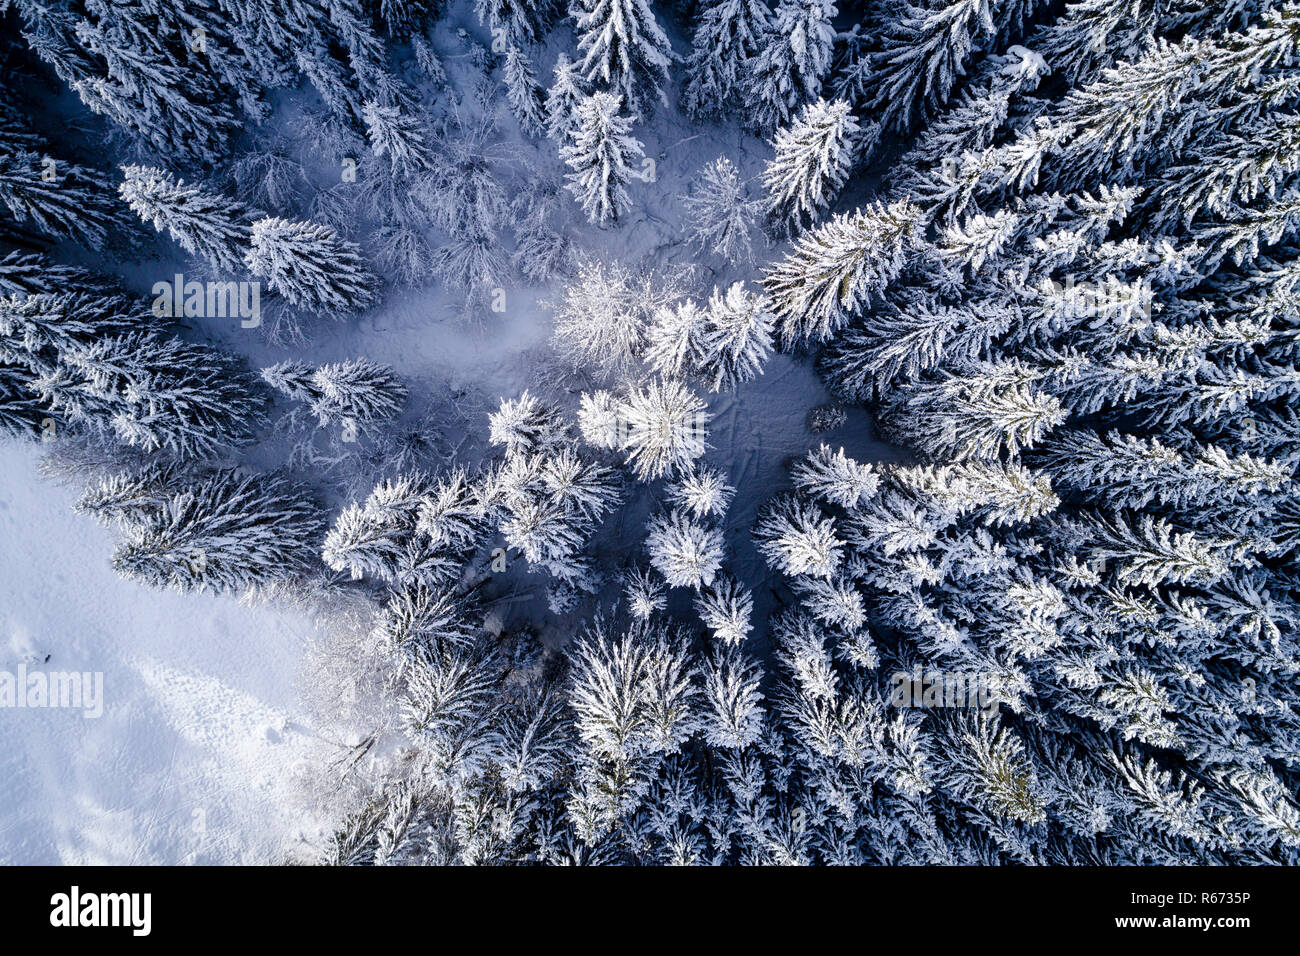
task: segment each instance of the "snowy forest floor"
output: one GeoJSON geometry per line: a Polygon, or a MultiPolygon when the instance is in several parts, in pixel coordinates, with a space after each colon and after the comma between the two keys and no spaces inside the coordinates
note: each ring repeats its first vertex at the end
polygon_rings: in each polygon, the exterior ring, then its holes
{"type": "Polygon", "coordinates": [[[300,616],[266,607],[244,607],[232,598],[151,591],[116,575],[109,564],[113,535],[70,510],[75,492],[51,483],[37,472],[35,448],[7,443],[0,448],[0,568],[4,597],[0,605],[0,669],[14,674],[24,661],[33,670],[103,673],[104,711],[97,719],[74,709],[18,709],[6,713],[0,745],[0,864],[202,864],[274,861],[303,825],[287,800],[294,764],[305,759],[314,743],[297,710],[296,677],[304,647],[314,638],[313,627],[300,616]]]}

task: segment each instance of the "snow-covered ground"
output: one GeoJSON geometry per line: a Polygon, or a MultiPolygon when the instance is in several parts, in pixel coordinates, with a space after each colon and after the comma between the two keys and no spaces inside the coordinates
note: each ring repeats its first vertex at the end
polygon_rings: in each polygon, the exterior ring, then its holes
{"type": "Polygon", "coordinates": [[[313,626],[302,617],[268,608],[242,606],[233,598],[149,590],[115,575],[110,565],[112,534],[71,510],[74,491],[45,481],[36,470],[39,446],[2,443],[0,449],[0,671],[16,674],[24,660],[31,672],[79,671],[103,673],[103,715],[95,719],[78,710],[0,708],[0,864],[113,864],[274,862],[302,823],[287,801],[293,763],[304,758],[311,741],[295,697],[298,667],[313,626]]]}

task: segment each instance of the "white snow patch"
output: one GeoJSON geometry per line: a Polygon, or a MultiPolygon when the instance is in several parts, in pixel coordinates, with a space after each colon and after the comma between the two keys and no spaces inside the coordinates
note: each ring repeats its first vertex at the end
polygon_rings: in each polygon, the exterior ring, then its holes
{"type": "Polygon", "coordinates": [[[24,661],[30,671],[103,672],[104,710],[98,719],[85,718],[79,709],[0,709],[0,864],[143,864],[276,862],[304,823],[292,805],[288,768],[303,757],[313,742],[303,731],[296,689],[299,659],[314,630],[303,617],[269,608],[241,606],[234,598],[150,590],[116,576],[110,565],[113,534],[70,510],[76,493],[43,480],[36,470],[38,447],[0,443],[0,670],[15,673],[24,661]]]}

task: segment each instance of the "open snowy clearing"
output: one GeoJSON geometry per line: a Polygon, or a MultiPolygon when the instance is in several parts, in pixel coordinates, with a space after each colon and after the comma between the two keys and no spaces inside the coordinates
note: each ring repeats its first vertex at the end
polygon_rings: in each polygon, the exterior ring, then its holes
{"type": "Polygon", "coordinates": [[[311,731],[297,721],[296,674],[303,649],[313,636],[313,628],[301,617],[264,607],[243,607],[234,598],[152,591],[119,577],[110,567],[111,534],[72,511],[73,492],[44,480],[35,468],[39,447],[7,443],[0,446],[0,574],[4,583],[0,608],[0,671],[70,671],[103,673],[103,715],[95,719],[73,709],[6,709],[0,716],[0,862],[7,864],[201,864],[275,862],[303,822],[285,802],[294,763],[307,757],[311,731]]]}

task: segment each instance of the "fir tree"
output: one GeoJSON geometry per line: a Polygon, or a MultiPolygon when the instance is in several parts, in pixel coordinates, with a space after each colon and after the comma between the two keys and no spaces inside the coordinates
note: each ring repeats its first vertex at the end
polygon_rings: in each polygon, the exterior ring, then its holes
{"type": "Polygon", "coordinates": [[[566,440],[567,428],[557,408],[536,398],[526,391],[516,400],[502,400],[498,411],[490,415],[490,434],[492,443],[504,447],[509,454],[553,451],[566,440]]]}
{"type": "Polygon", "coordinates": [[[475,11],[481,24],[489,29],[495,42],[499,36],[501,42],[513,48],[541,41],[547,27],[549,4],[541,0],[475,0],[475,11]]]}
{"type": "Polygon", "coordinates": [[[398,581],[409,576],[412,538],[416,529],[427,485],[421,477],[399,477],[379,483],[362,504],[350,504],[341,512],[324,538],[321,555],[326,565],[336,571],[347,571],[355,581],[368,574],[389,581],[398,581]]]}
{"type": "Polygon", "coordinates": [[[656,98],[667,105],[663,87],[667,81],[669,65],[675,58],[668,40],[658,23],[648,0],[581,0],[571,11],[578,36],[579,68],[587,83],[602,89],[624,104],[634,116],[640,116],[656,98]]]}
{"type": "Polygon", "coordinates": [[[715,289],[711,297],[701,337],[702,357],[695,367],[712,392],[730,391],[760,375],[771,352],[774,317],[765,298],[745,290],[739,281],[722,293],[715,289]]]}
{"type": "Polygon", "coordinates": [[[516,227],[516,249],[513,259],[514,267],[530,282],[544,283],[558,276],[568,276],[577,268],[577,253],[573,242],[559,227],[555,220],[561,216],[559,186],[553,182],[542,182],[535,185],[534,189],[517,196],[511,207],[522,219],[516,227]]]}
{"type": "Polygon", "coordinates": [[[189,254],[205,258],[217,268],[232,272],[242,268],[245,249],[250,242],[251,232],[247,212],[242,205],[176,179],[161,169],[134,165],[123,167],[124,180],[118,187],[119,194],[134,212],[160,232],[164,229],[189,254]]]}
{"type": "Polygon", "coordinates": [[[365,266],[354,244],[338,238],[331,228],[307,222],[294,222],[277,218],[265,218],[253,223],[250,246],[244,261],[253,274],[266,279],[272,289],[285,297],[290,303],[328,314],[344,314],[369,308],[377,299],[376,282],[365,266]]]}
{"type": "Polygon", "coordinates": [[[619,97],[606,93],[597,93],[581,101],[576,110],[576,123],[570,143],[561,149],[561,157],[573,171],[567,175],[568,187],[592,223],[603,225],[618,221],[631,205],[626,188],[634,174],[631,167],[643,153],[642,143],[630,134],[631,120],[621,115],[619,97]]]}
{"type": "Polygon", "coordinates": [[[871,60],[869,113],[885,130],[902,131],[909,128],[919,110],[931,110],[945,103],[980,35],[993,32],[992,14],[988,0],[931,0],[925,5],[905,5],[899,18],[888,23],[879,51],[871,60]]]}
{"type": "Polygon", "coordinates": [[[709,707],[703,736],[712,747],[742,749],[757,742],[761,734],[763,713],[760,703],[763,698],[760,688],[762,673],[755,663],[732,648],[714,653],[705,669],[704,678],[704,695],[709,707]]]}
{"type": "Polygon", "coordinates": [[[576,65],[571,62],[566,54],[560,53],[555,66],[553,82],[546,95],[545,104],[545,124],[548,137],[560,144],[568,143],[577,125],[577,109],[586,97],[581,76],[576,65]]]}
{"type": "Polygon", "coordinates": [[[734,265],[750,262],[753,256],[751,235],[758,213],[759,201],[749,199],[734,164],[725,157],[720,157],[701,169],[700,178],[692,192],[682,199],[688,215],[689,236],[701,249],[710,251],[734,265]]]}
{"type": "Polygon", "coordinates": [[[645,388],[633,387],[621,404],[620,410],[625,429],[621,447],[626,453],[629,465],[641,480],[657,479],[671,470],[683,469],[705,453],[706,426],[709,416],[702,401],[681,383],[671,380],[654,380],[645,388]]]}
{"type": "Polygon", "coordinates": [[[617,448],[621,439],[620,428],[621,419],[618,401],[612,393],[602,390],[582,395],[578,418],[579,427],[585,441],[598,448],[607,449],[617,448]]]}
{"type": "Polygon", "coordinates": [[[361,113],[372,152],[378,157],[387,159],[393,176],[405,178],[432,168],[433,156],[420,123],[397,106],[368,101],[363,104],[361,113]]]}
{"type": "Polygon", "coordinates": [[[618,372],[628,368],[641,351],[645,342],[647,323],[643,305],[639,302],[634,280],[626,268],[616,263],[606,264],[594,259],[581,263],[574,278],[566,284],[561,301],[555,305],[555,337],[561,352],[577,365],[591,366],[600,371],[618,372]]]}
{"type": "Polygon", "coordinates": [[[873,496],[878,488],[878,480],[870,465],[859,464],[845,455],[843,447],[836,452],[824,444],[796,464],[792,472],[792,478],[797,488],[842,508],[852,509],[873,496]]]}
{"type": "Polygon", "coordinates": [[[843,542],[836,534],[834,521],[813,507],[794,497],[786,497],[775,502],[766,509],[755,528],[754,534],[760,550],[772,566],[791,576],[805,574],[826,578],[836,570],[842,559],[843,542]]]}
{"type": "Polygon", "coordinates": [[[203,458],[250,442],[263,419],[262,402],[252,380],[232,357],[203,346],[137,334],[72,347],[60,353],[58,365],[41,372],[29,386],[39,397],[69,422],[149,452],[163,450],[181,458],[203,458]]]}
{"type": "Polygon", "coordinates": [[[112,203],[106,197],[112,194],[107,177],[97,171],[34,153],[0,154],[0,201],[19,224],[30,223],[54,239],[71,238],[93,249],[98,249],[104,244],[110,231],[122,221],[112,203]]]}
{"type": "Polygon", "coordinates": [[[511,46],[507,52],[504,67],[504,74],[510,108],[526,135],[539,138],[544,132],[545,118],[541,89],[536,80],[532,65],[527,56],[519,47],[511,46]]]}
{"type": "Polygon", "coordinates": [[[667,600],[662,582],[651,571],[640,569],[629,573],[624,591],[629,611],[636,619],[647,621],[667,607],[667,600]]]}
{"type": "Polygon", "coordinates": [[[834,200],[843,186],[853,163],[854,149],[860,127],[844,101],[827,102],[820,99],[805,107],[795,122],[779,131],[773,144],[775,155],[764,170],[763,181],[767,193],[766,206],[768,218],[778,232],[795,233],[817,219],[834,200]]]}
{"type": "Polygon", "coordinates": [[[700,593],[695,600],[695,607],[702,623],[710,630],[714,639],[726,645],[736,645],[745,640],[752,628],[753,601],[751,593],[732,577],[722,574],[713,581],[712,585],[700,593]]]}
{"type": "Polygon", "coordinates": [[[837,217],[800,238],[791,254],[768,270],[763,283],[779,321],[782,339],[789,344],[809,339],[825,341],[889,282],[902,269],[904,253],[918,225],[918,210],[904,201],[886,207],[878,206],[837,217]]]}
{"type": "MultiPolygon", "coordinates": [[[[192,47],[187,41],[191,31],[173,20],[174,11],[163,5],[129,8],[92,2],[87,9],[91,16],[76,22],[76,39],[95,59],[94,70],[66,80],[89,108],[136,132],[158,151],[176,150],[187,160],[213,163],[226,151],[228,140],[240,125],[211,67],[222,60],[218,53],[220,35],[213,29],[211,58],[207,55],[208,37],[192,47]]],[[[245,85],[245,101],[251,108],[256,91],[245,85]]]]}
{"type": "Polygon", "coordinates": [[[680,511],[675,511],[656,517],[649,523],[646,547],[652,566],[661,573],[670,586],[698,588],[709,585],[713,581],[724,555],[721,535],[717,530],[696,522],[680,511]]]}
{"type": "Polygon", "coordinates": [[[683,377],[698,368],[704,356],[704,337],[706,314],[691,300],[686,300],[673,307],[663,307],[656,311],[647,329],[644,360],[659,373],[668,377],[683,377]]]}
{"type": "Polygon", "coordinates": [[[830,0],[781,0],[776,9],[771,30],[767,31],[760,49],[747,66],[746,101],[750,108],[750,125],[759,132],[769,133],[785,126],[800,107],[817,99],[830,69],[834,31],[831,22],[838,10],[830,0]]]}
{"type": "Polygon", "coordinates": [[[179,589],[240,590],[309,570],[324,524],[323,516],[302,489],[275,475],[244,476],[232,471],[220,471],[209,477],[181,488],[155,503],[134,509],[129,527],[113,558],[114,568],[124,575],[152,586],[179,589]]]}
{"type": "Polygon", "coordinates": [[[725,474],[708,466],[696,466],[666,488],[668,496],[671,501],[699,519],[724,516],[737,490],[727,482],[725,474]]]}
{"type": "Polygon", "coordinates": [[[734,105],[743,90],[749,62],[764,45],[771,27],[771,14],[766,5],[758,0],[725,0],[704,7],[699,16],[692,39],[692,51],[684,67],[685,80],[682,91],[682,106],[692,118],[721,113],[734,105]]]}
{"type": "Polygon", "coordinates": [[[306,403],[322,427],[339,425],[355,434],[367,433],[396,417],[401,411],[407,392],[406,386],[390,367],[362,359],[354,359],[313,368],[301,362],[284,362],[261,370],[262,379],[288,397],[306,403]]]}

